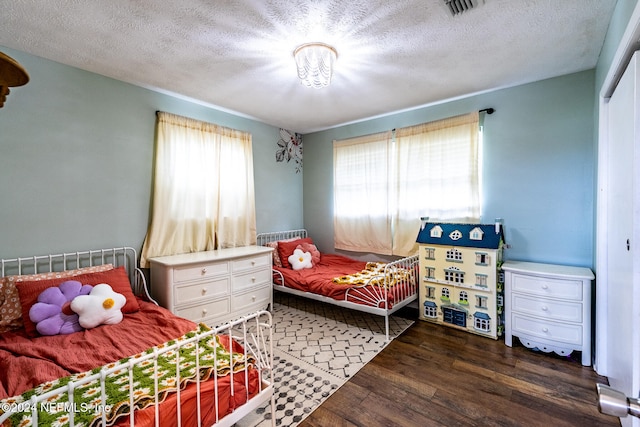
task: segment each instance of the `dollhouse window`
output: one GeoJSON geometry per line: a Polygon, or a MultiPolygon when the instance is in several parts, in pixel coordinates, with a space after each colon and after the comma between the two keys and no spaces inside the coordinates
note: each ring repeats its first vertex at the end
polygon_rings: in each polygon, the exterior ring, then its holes
{"type": "Polygon", "coordinates": [[[446,269],[445,272],[445,280],[449,282],[458,283],[464,283],[464,275],[465,273],[456,268],[452,268],[450,269],[446,269]]]}
{"type": "Polygon", "coordinates": [[[431,286],[425,286],[425,297],[431,299],[435,299],[435,287],[431,286]]]}
{"type": "Polygon", "coordinates": [[[449,235],[449,237],[450,239],[455,241],[460,239],[461,237],[462,239],[462,233],[458,230],[453,230],[449,235]]]}
{"type": "Polygon", "coordinates": [[[487,287],[487,275],[483,274],[476,274],[476,283],[475,281],[476,286],[487,287]]]}
{"type": "Polygon", "coordinates": [[[428,279],[434,279],[435,277],[435,268],[433,267],[427,267],[429,266],[425,267],[425,278],[428,279]]]}
{"type": "Polygon", "coordinates": [[[433,238],[441,238],[443,230],[442,229],[440,226],[436,225],[430,231],[430,236],[433,238]]]}
{"type": "Polygon", "coordinates": [[[487,309],[488,307],[488,298],[485,296],[476,296],[476,307],[479,308],[487,309]]]}
{"type": "Polygon", "coordinates": [[[487,253],[481,252],[476,252],[476,264],[479,265],[483,265],[485,266],[489,264],[490,260],[489,256],[487,253]]]}
{"type": "Polygon", "coordinates": [[[427,300],[424,304],[424,317],[433,318],[437,318],[437,307],[435,303],[428,301],[427,300]]]}
{"type": "Polygon", "coordinates": [[[448,301],[450,298],[450,292],[448,288],[444,287],[441,290],[441,299],[444,300],[448,301]]]}
{"type": "Polygon", "coordinates": [[[477,228],[472,229],[469,236],[470,240],[482,240],[483,238],[483,234],[484,234],[481,228],[479,227],[475,227],[477,228]]]}
{"type": "Polygon", "coordinates": [[[489,332],[491,328],[491,322],[487,315],[482,316],[476,315],[475,319],[474,320],[474,326],[476,330],[484,332],[489,332]]]}
{"type": "Polygon", "coordinates": [[[455,249],[451,249],[446,252],[446,257],[447,261],[452,261],[461,262],[462,260],[462,252],[454,248],[455,249]]]}
{"type": "Polygon", "coordinates": [[[465,291],[461,291],[459,295],[459,303],[463,305],[468,305],[468,293],[465,291]]]}
{"type": "Polygon", "coordinates": [[[436,259],[435,258],[435,248],[424,248],[425,250],[425,259],[432,260],[436,259]]]}

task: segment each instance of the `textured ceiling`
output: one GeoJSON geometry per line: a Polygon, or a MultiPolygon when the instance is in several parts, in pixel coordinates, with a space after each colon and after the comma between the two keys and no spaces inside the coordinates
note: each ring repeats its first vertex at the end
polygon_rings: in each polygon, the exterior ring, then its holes
{"type": "Polygon", "coordinates": [[[283,128],[304,133],[487,90],[522,84],[595,67],[616,0],[474,0],[476,8],[453,17],[442,0],[236,0],[230,1],[184,0],[3,0],[0,18],[0,46],[5,46],[144,87],[172,93],[283,128]],[[297,45],[316,40],[333,45],[339,53],[331,86],[321,89],[307,88],[298,82],[292,52],[297,45]]]}

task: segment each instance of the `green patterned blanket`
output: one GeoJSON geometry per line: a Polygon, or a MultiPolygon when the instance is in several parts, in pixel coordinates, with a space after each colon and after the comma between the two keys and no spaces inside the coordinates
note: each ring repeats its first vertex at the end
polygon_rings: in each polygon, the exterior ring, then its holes
{"type": "MultiPolygon", "coordinates": [[[[45,383],[21,395],[0,400],[0,415],[18,409],[9,419],[9,425],[24,427],[33,425],[31,410],[33,406],[29,400],[33,395],[41,395],[72,382],[83,381],[104,369],[113,371],[105,376],[106,404],[101,403],[101,389],[99,377],[76,387],[70,402],[68,392],[56,394],[35,405],[38,412],[38,425],[55,426],[69,425],[68,411],[73,412],[75,426],[100,426],[103,413],[106,415],[107,425],[113,424],[118,418],[129,414],[131,410],[129,396],[130,381],[127,366],[131,363],[135,364],[133,368],[134,405],[135,409],[142,409],[155,404],[154,359],[143,360],[148,355],[177,343],[188,341],[200,333],[205,333],[211,329],[201,323],[197,329],[186,334],[179,338],[149,349],[144,352],[93,370],[45,383]]],[[[198,375],[196,367],[196,342],[199,355],[199,376],[201,381],[214,377],[214,370],[219,377],[244,370],[246,365],[255,366],[255,360],[251,355],[246,358],[239,345],[230,343],[227,335],[220,336],[211,334],[183,345],[179,350],[169,350],[159,355],[157,361],[158,402],[164,401],[169,394],[177,391],[176,364],[179,363],[180,375],[180,390],[184,389],[188,383],[195,382],[198,375]]]]}

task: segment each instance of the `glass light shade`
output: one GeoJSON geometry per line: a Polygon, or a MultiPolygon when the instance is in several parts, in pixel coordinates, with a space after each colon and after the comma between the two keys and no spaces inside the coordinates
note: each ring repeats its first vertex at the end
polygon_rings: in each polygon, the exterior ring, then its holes
{"type": "Polygon", "coordinates": [[[295,48],[294,55],[297,67],[298,76],[303,84],[309,87],[320,88],[328,86],[330,84],[333,72],[333,65],[337,58],[337,51],[332,47],[323,43],[308,43],[295,48]]]}

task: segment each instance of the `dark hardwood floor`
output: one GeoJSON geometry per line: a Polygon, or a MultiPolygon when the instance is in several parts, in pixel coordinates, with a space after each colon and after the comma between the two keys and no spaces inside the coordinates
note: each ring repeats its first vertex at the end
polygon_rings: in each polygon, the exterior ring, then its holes
{"type": "Polygon", "coordinates": [[[524,347],[514,338],[514,348],[507,347],[502,339],[494,340],[435,324],[417,320],[413,326],[393,341],[379,354],[302,422],[299,427],[328,426],[334,427],[347,426],[375,427],[380,426],[542,426],[546,427],[575,426],[620,426],[618,418],[599,414],[597,407],[596,382],[608,384],[607,379],[596,374],[592,367],[583,367],[580,363],[580,353],[565,357],[535,352],[524,347]]]}

